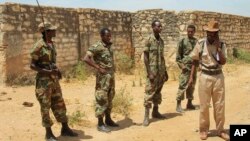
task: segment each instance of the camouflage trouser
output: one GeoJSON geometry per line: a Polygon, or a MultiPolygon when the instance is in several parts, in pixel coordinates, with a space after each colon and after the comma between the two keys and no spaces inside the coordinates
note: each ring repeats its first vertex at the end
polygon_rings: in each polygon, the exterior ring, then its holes
{"type": "Polygon", "coordinates": [[[111,113],[112,107],[112,101],[115,95],[115,80],[114,75],[113,73],[103,74],[98,73],[96,76],[96,88],[95,97],[96,101],[95,116],[98,117],[103,117],[105,113],[111,113]]]}
{"type": "Polygon", "coordinates": [[[189,70],[185,70],[187,71],[181,73],[179,77],[179,86],[177,94],[176,100],[184,100],[184,94],[186,91],[186,98],[192,100],[193,100],[193,95],[195,87],[196,81],[196,69],[193,76],[193,83],[192,85],[187,87],[187,86],[191,72],[190,68],[189,70]]]}
{"type": "Polygon", "coordinates": [[[144,106],[150,108],[152,107],[152,102],[154,105],[158,105],[161,104],[162,100],[162,96],[161,91],[164,84],[166,80],[165,79],[165,72],[161,75],[157,75],[154,80],[153,82],[149,82],[151,81],[147,78],[146,82],[145,93],[144,102],[144,106]]]}
{"type": "Polygon", "coordinates": [[[49,112],[50,110],[51,109],[55,117],[58,122],[67,122],[66,109],[66,107],[64,101],[62,97],[62,93],[60,85],[58,80],[53,80],[47,77],[38,77],[36,80],[36,91],[35,89],[37,100],[39,101],[41,109],[42,123],[43,126],[46,127],[51,127],[53,124],[52,120],[51,120],[49,112]]]}

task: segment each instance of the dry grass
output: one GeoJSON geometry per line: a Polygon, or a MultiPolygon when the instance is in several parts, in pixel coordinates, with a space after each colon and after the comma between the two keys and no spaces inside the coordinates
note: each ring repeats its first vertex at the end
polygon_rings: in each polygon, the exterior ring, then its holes
{"type": "Polygon", "coordinates": [[[130,117],[129,116],[132,110],[132,107],[133,99],[129,92],[127,92],[126,87],[126,85],[117,91],[115,96],[113,100],[113,110],[111,110],[115,113],[120,114],[126,117],[130,117]]]}

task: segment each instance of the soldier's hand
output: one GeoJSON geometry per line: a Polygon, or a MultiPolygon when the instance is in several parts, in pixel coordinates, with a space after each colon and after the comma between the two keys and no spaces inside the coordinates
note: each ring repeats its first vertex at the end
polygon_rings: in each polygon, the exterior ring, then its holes
{"type": "Polygon", "coordinates": [[[153,73],[149,73],[148,76],[148,77],[151,83],[152,82],[153,82],[155,78],[155,75],[153,73]]]}
{"type": "Polygon", "coordinates": [[[216,47],[218,51],[218,48],[221,48],[221,44],[219,40],[215,40],[214,43],[214,44],[216,47]]]}
{"type": "Polygon", "coordinates": [[[104,74],[108,73],[107,72],[105,69],[99,66],[97,70],[101,73],[104,74]]]}
{"type": "Polygon", "coordinates": [[[165,81],[168,81],[168,76],[169,78],[168,74],[167,70],[166,72],[165,70],[165,81]]]}
{"type": "Polygon", "coordinates": [[[51,72],[52,75],[58,75],[59,73],[59,69],[53,69],[51,72]]]}
{"type": "Polygon", "coordinates": [[[62,79],[62,74],[60,70],[58,70],[58,79],[62,79]]]}
{"type": "Polygon", "coordinates": [[[221,48],[221,44],[218,33],[217,33],[215,37],[214,36],[215,39],[214,44],[218,50],[219,47],[220,48],[221,48]]]}

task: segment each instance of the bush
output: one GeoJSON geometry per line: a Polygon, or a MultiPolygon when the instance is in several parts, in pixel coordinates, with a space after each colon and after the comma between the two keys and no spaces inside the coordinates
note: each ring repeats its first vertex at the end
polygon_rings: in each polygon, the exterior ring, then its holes
{"type": "Polygon", "coordinates": [[[126,117],[128,117],[129,116],[131,111],[132,111],[132,104],[133,99],[129,92],[126,91],[126,84],[125,86],[121,88],[121,89],[117,91],[115,96],[113,100],[113,110],[112,110],[114,113],[121,114],[126,117]]]}
{"type": "Polygon", "coordinates": [[[228,63],[234,63],[239,62],[246,63],[250,63],[250,51],[244,50],[246,49],[241,49],[233,48],[232,56],[229,56],[228,59],[228,63]]]}
{"type": "Polygon", "coordinates": [[[92,73],[91,74],[91,69],[92,68],[88,67],[87,66],[84,62],[80,61],[77,64],[70,69],[66,70],[63,75],[65,76],[66,80],[66,82],[69,82],[71,78],[72,79],[76,79],[80,81],[85,81],[92,73]]]}
{"type": "Polygon", "coordinates": [[[250,63],[250,52],[246,50],[242,49],[240,49],[238,50],[239,54],[238,58],[241,60],[245,61],[246,63],[250,63]]]}
{"type": "Polygon", "coordinates": [[[123,52],[116,52],[114,58],[115,56],[115,64],[116,70],[120,73],[131,74],[132,72],[134,62],[132,58],[125,53],[123,52]]]}
{"type": "Polygon", "coordinates": [[[32,78],[30,74],[10,74],[12,75],[7,75],[7,79],[6,81],[7,85],[14,86],[12,85],[23,86],[31,85],[35,84],[35,75],[32,76],[32,78]]]}
{"type": "Polygon", "coordinates": [[[76,110],[76,111],[71,114],[72,115],[68,115],[67,114],[68,118],[69,125],[73,126],[76,125],[80,125],[78,126],[86,125],[84,124],[88,121],[83,119],[87,116],[86,115],[85,112],[81,112],[80,110],[76,110]]]}

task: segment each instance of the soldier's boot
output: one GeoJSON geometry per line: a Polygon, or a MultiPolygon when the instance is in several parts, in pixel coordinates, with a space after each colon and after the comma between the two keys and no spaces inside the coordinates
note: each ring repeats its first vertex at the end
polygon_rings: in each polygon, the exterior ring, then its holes
{"type": "Polygon", "coordinates": [[[103,132],[108,133],[112,131],[105,125],[103,121],[103,117],[98,117],[98,126],[97,127],[98,131],[99,131],[103,132]]]}
{"type": "Polygon", "coordinates": [[[45,137],[46,141],[57,141],[57,139],[54,135],[51,129],[51,127],[46,127],[45,130],[46,128],[46,132],[45,137]]]}
{"type": "Polygon", "coordinates": [[[195,110],[195,106],[192,104],[192,100],[190,99],[189,98],[186,106],[186,109],[195,110]]]}
{"type": "Polygon", "coordinates": [[[177,104],[176,109],[177,112],[182,113],[184,112],[181,106],[181,100],[177,100],[177,104]]]}
{"type": "Polygon", "coordinates": [[[74,137],[78,136],[78,134],[72,131],[74,130],[70,129],[67,122],[64,123],[62,123],[61,134],[61,136],[69,136],[74,137]]]}
{"type": "Polygon", "coordinates": [[[147,107],[146,106],[145,111],[144,120],[142,125],[144,126],[148,126],[149,124],[149,115],[150,109],[147,107]]]}
{"type": "Polygon", "coordinates": [[[105,113],[105,121],[106,125],[113,127],[119,127],[119,125],[112,120],[110,114],[111,113],[105,113]]]}
{"type": "Polygon", "coordinates": [[[164,117],[161,113],[160,115],[158,108],[159,109],[158,105],[154,105],[152,113],[152,117],[155,118],[161,119],[165,119],[165,115],[164,117]]]}

